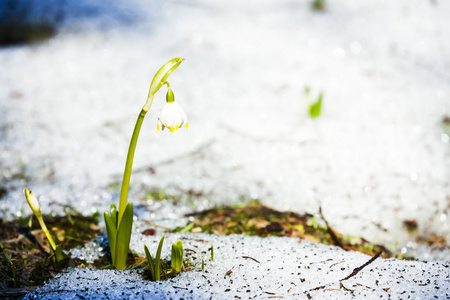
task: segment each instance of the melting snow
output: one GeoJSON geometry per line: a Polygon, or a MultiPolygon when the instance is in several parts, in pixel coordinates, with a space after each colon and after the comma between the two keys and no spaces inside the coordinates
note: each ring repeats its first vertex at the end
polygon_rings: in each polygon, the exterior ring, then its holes
{"type": "MultiPolygon", "coordinates": [[[[166,133],[155,132],[157,111],[163,106],[164,92],[157,93],[154,106],[144,122],[136,153],[130,198],[136,206],[137,218],[171,227],[180,226],[184,213],[223,203],[233,203],[255,198],[276,209],[316,213],[320,204],[328,220],[338,231],[351,235],[359,235],[407,253],[415,251],[418,258],[450,261],[449,251],[443,248],[435,252],[414,243],[416,237],[435,234],[450,242],[450,179],[449,131],[444,128],[442,119],[450,114],[450,18],[450,3],[446,1],[327,1],[326,12],[312,12],[309,1],[193,1],[117,1],[106,7],[98,1],[60,2],[67,21],[58,23],[59,33],[46,43],[0,48],[0,163],[2,187],[7,190],[0,203],[4,216],[9,219],[30,214],[21,190],[27,185],[39,198],[43,212],[62,212],[63,205],[71,205],[86,214],[107,209],[118,197],[117,192],[105,187],[119,181],[135,119],[145,101],[151,79],[158,68],[169,59],[180,55],[187,60],[169,77],[175,97],[187,112],[191,130],[177,132],[175,138],[166,133]],[[180,203],[149,201],[142,193],[148,188],[165,189],[175,194],[185,195],[187,191],[201,195],[196,202],[184,201],[180,203]],[[307,101],[304,96],[304,86],[311,86],[312,96],[324,92],[323,116],[313,121],[307,117],[307,101]],[[404,220],[417,220],[419,231],[410,237],[403,225],[404,220]]],[[[297,298],[307,289],[330,283],[329,291],[311,291],[314,298],[357,297],[405,297],[402,293],[419,298],[448,297],[449,271],[445,262],[409,262],[379,259],[344,285],[355,292],[336,291],[338,280],[369,258],[363,255],[293,239],[203,236],[220,247],[216,261],[207,265],[207,273],[198,271],[184,273],[172,282],[142,282],[138,271],[68,270],[30,296],[62,288],[67,283],[74,284],[57,293],[45,293],[49,297],[101,296],[108,290],[111,298],[129,297],[206,298],[216,294],[218,298],[277,296],[297,298]],[[242,255],[254,256],[260,263],[243,259],[242,255]],[[117,289],[110,290],[111,282],[117,283],[117,289]],[[331,268],[332,263],[346,261],[331,268]]],[[[132,249],[141,253],[143,240],[135,232],[132,249]]],[[[209,246],[192,242],[192,247],[203,249],[209,246]]],[[[48,0],[36,3],[55,4],[48,0]]]]}

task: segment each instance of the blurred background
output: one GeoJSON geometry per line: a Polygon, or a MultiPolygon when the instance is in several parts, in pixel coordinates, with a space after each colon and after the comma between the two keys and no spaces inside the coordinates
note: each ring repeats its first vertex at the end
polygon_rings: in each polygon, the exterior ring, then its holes
{"type": "Polygon", "coordinates": [[[97,210],[103,211],[118,198],[118,190],[134,122],[145,101],[153,74],[168,60],[178,56],[186,59],[169,79],[176,101],[186,110],[191,130],[180,129],[174,137],[167,132],[156,132],[157,113],[164,103],[164,91],[158,92],[142,129],[136,152],[130,199],[138,206],[137,217],[178,227],[181,214],[221,204],[247,203],[253,198],[276,209],[315,213],[321,207],[330,224],[345,235],[360,235],[407,254],[429,244],[420,257],[424,259],[449,259],[450,223],[450,18],[450,4],[446,1],[325,1],[289,0],[209,1],[41,0],[3,0],[0,4],[0,204],[4,221],[30,214],[23,195],[26,185],[39,197],[44,211],[61,213],[67,204],[86,214],[97,210]],[[308,115],[309,104],[323,92],[322,114],[315,119],[308,115]],[[415,230],[408,232],[407,227],[412,224],[415,230]]]}

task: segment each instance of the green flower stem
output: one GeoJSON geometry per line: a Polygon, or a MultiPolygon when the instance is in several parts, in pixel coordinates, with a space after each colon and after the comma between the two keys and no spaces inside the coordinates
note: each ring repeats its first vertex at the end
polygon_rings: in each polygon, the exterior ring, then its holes
{"type": "Polygon", "coordinates": [[[131,175],[133,161],[138,137],[145,115],[151,107],[153,102],[154,94],[166,83],[170,90],[170,84],[166,81],[169,76],[181,63],[184,60],[180,58],[174,58],[162,66],[155,75],[151,83],[147,100],[140,113],[135,126],[128,151],[124,174],[122,184],[119,205],[119,213],[117,225],[117,230],[119,227],[127,204],[127,200],[131,175]]]}
{"type": "Polygon", "coordinates": [[[57,251],[56,250],[56,245],[51,236],[46,226],[41,213],[40,211],[36,211],[35,214],[35,215],[38,220],[41,227],[49,242],[51,246],[53,252],[57,251]]]}
{"type": "Polygon", "coordinates": [[[133,161],[136,147],[139,134],[144,118],[147,112],[146,110],[142,109],[138,117],[131,139],[127,156],[124,174],[121,189],[119,205],[119,213],[117,227],[118,229],[119,227],[126,207],[130,181],[133,161]]]}
{"type": "Polygon", "coordinates": [[[33,212],[37,219],[40,225],[50,244],[52,251],[55,252],[56,250],[56,245],[53,240],[47,228],[43,219],[39,204],[37,199],[31,192],[28,188],[25,188],[24,192],[28,203],[33,212]]]}

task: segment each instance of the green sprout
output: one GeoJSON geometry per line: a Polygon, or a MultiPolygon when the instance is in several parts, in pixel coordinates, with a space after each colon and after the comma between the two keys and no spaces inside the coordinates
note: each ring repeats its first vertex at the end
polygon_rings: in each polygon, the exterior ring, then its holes
{"type": "Polygon", "coordinates": [[[158,246],[157,251],[155,258],[153,258],[148,249],[146,245],[144,245],[144,248],[149,266],[150,271],[152,278],[153,281],[159,281],[161,277],[161,265],[160,260],[162,247],[164,239],[165,236],[163,235],[160,241],[158,246]]]}
{"type": "Polygon", "coordinates": [[[171,255],[171,266],[176,272],[180,272],[182,268],[183,262],[183,244],[181,240],[178,240],[176,244],[175,242],[172,246],[171,255]]]}
{"type": "Polygon", "coordinates": [[[320,93],[318,98],[315,102],[310,99],[310,89],[309,87],[305,87],[305,94],[310,103],[309,106],[308,112],[310,117],[312,118],[316,118],[320,116],[321,114],[322,101],[323,97],[323,93],[320,93]]]}
{"type": "Polygon", "coordinates": [[[178,231],[181,233],[186,233],[191,231],[195,224],[196,223],[192,222],[190,223],[186,226],[178,231]]]}
{"type": "Polygon", "coordinates": [[[213,261],[214,259],[214,248],[212,242],[211,245],[211,256],[210,260],[213,261]]]}
{"type": "Polygon", "coordinates": [[[49,232],[43,219],[39,204],[37,199],[31,192],[28,188],[25,188],[24,192],[28,203],[33,212],[37,219],[48,241],[49,241],[51,253],[55,255],[53,259],[57,261],[61,261],[63,258],[64,260],[64,255],[60,246],[56,245],[49,232]]]}
{"type": "Polygon", "coordinates": [[[179,105],[174,102],[174,95],[167,80],[169,76],[181,63],[184,60],[180,58],[174,58],[162,66],[155,75],[151,83],[147,100],[138,116],[129,146],[125,167],[122,183],[118,211],[114,204],[111,205],[110,212],[105,212],[104,215],[109,243],[110,243],[112,262],[116,269],[125,269],[132,229],[133,217],[133,207],[132,203],[127,203],[128,194],[134,155],[139,134],[144,118],[151,106],[153,102],[154,95],[163,85],[167,85],[166,103],[159,113],[157,129],[168,127],[173,135],[184,124],[188,129],[187,116],[179,105]]]}

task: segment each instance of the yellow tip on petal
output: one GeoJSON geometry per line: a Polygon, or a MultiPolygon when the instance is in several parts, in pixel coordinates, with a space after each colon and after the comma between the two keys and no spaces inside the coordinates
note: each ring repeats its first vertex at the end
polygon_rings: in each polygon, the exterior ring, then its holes
{"type": "Polygon", "coordinates": [[[188,130],[189,127],[187,122],[185,126],[188,130]]]}
{"type": "Polygon", "coordinates": [[[158,124],[156,130],[159,131],[160,130],[160,126],[158,124]]]}
{"type": "Polygon", "coordinates": [[[168,126],[168,127],[172,133],[174,133],[174,129],[173,126],[168,126]]]}
{"type": "Polygon", "coordinates": [[[176,132],[179,128],[179,125],[176,125],[175,130],[176,132]]]}

